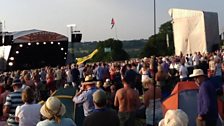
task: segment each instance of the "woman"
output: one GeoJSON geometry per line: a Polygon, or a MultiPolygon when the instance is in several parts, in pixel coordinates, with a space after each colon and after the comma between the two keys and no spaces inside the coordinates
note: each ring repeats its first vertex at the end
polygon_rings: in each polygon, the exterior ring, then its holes
{"type": "Polygon", "coordinates": [[[155,76],[156,85],[161,87],[162,95],[163,97],[161,98],[166,98],[169,94],[170,90],[170,86],[169,88],[170,85],[167,85],[166,80],[168,79],[168,75],[164,72],[162,66],[160,65],[158,65],[158,71],[155,76]]]}
{"type": "Polygon", "coordinates": [[[40,120],[40,111],[41,105],[39,104],[35,104],[33,103],[34,99],[35,95],[34,97],[34,93],[33,90],[29,87],[27,87],[23,90],[22,95],[22,99],[24,103],[22,106],[18,106],[16,109],[15,115],[16,117],[16,121],[20,122],[19,123],[19,126],[36,126],[36,125],[40,120]]]}
{"type": "MultiPolygon", "coordinates": [[[[151,78],[148,77],[143,81],[143,85],[149,89],[145,92],[144,97],[144,104],[146,108],[146,122],[147,126],[153,126],[153,111],[154,99],[153,101],[154,95],[153,97],[154,93],[154,89],[153,80],[151,78]]],[[[161,89],[158,87],[156,87],[156,90],[155,95],[156,93],[155,100],[155,123],[158,124],[158,122],[162,119],[163,115],[162,114],[161,97],[162,96],[161,93],[161,89]]]]}
{"type": "Polygon", "coordinates": [[[140,69],[139,73],[141,76],[141,82],[143,82],[146,77],[150,77],[150,71],[146,63],[144,63],[142,68],[140,69]]]}
{"type": "Polygon", "coordinates": [[[39,126],[76,126],[76,124],[69,118],[62,118],[62,117],[65,113],[66,112],[66,108],[65,108],[64,104],[62,104],[58,98],[54,97],[49,97],[45,103],[41,108],[40,112],[46,119],[42,121],[41,121],[36,125],[39,126]]]}

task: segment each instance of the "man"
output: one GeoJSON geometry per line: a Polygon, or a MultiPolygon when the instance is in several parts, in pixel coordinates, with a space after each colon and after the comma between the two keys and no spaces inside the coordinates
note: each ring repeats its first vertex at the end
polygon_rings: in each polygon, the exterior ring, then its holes
{"type": "Polygon", "coordinates": [[[128,84],[130,84],[132,88],[136,88],[136,84],[137,74],[132,68],[132,65],[131,64],[127,64],[126,69],[125,75],[123,76],[129,76],[129,78],[130,79],[126,80],[128,84]]]}
{"type": "Polygon", "coordinates": [[[85,82],[82,83],[82,86],[80,90],[75,96],[73,99],[73,103],[74,101],[77,105],[78,104],[82,103],[83,104],[83,108],[85,117],[89,115],[93,112],[94,108],[93,99],[92,94],[98,89],[95,86],[95,82],[93,80],[92,76],[90,75],[85,78],[85,82]]]}
{"type": "Polygon", "coordinates": [[[80,73],[77,67],[77,65],[73,64],[72,67],[71,73],[72,75],[73,81],[73,85],[77,90],[80,84],[80,73]]]}
{"type": "Polygon", "coordinates": [[[102,90],[97,90],[93,95],[93,100],[95,108],[92,114],[86,117],[84,122],[84,126],[119,126],[119,119],[116,112],[111,110],[107,108],[106,107],[107,98],[106,93],[102,90]]]}
{"type": "Polygon", "coordinates": [[[134,126],[135,122],[135,114],[137,109],[139,108],[140,104],[139,95],[137,91],[131,88],[131,84],[127,82],[130,82],[132,75],[130,74],[126,74],[122,80],[124,82],[122,82],[124,87],[120,89],[116,92],[114,103],[114,106],[119,108],[118,116],[120,121],[120,126],[134,126]]]}
{"type": "Polygon", "coordinates": [[[213,83],[212,84],[211,80],[208,80],[201,69],[194,69],[193,72],[194,73],[190,75],[190,77],[194,77],[195,83],[199,86],[198,103],[198,112],[197,121],[199,125],[203,125],[201,124],[205,123],[205,126],[216,126],[216,124],[218,117],[217,99],[216,95],[216,90],[213,83]]]}
{"type": "Polygon", "coordinates": [[[5,114],[9,113],[9,118],[8,116],[7,124],[10,126],[18,126],[18,124],[15,120],[15,111],[16,107],[23,104],[23,102],[21,96],[21,92],[22,94],[21,90],[22,84],[20,80],[18,79],[17,79],[13,81],[12,85],[14,92],[11,92],[6,98],[6,104],[5,102],[3,111],[5,114]]]}

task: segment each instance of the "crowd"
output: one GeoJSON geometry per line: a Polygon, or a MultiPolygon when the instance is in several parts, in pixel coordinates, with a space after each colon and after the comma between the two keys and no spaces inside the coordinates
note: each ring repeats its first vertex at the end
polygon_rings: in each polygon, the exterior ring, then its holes
{"type": "Polygon", "coordinates": [[[76,92],[71,100],[77,105],[82,104],[84,115],[82,125],[87,126],[127,126],[144,125],[151,126],[155,125],[164,126],[187,126],[189,120],[185,112],[181,110],[168,110],[164,117],[162,109],[162,101],[168,97],[177,82],[182,81],[187,81],[192,80],[199,86],[198,109],[197,125],[215,126],[218,117],[217,102],[217,94],[222,95],[222,89],[221,89],[224,72],[224,53],[220,50],[212,53],[202,54],[198,52],[191,54],[177,56],[151,57],[140,59],[132,59],[128,61],[104,63],[103,62],[77,65],[78,64],[70,64],[66,66],[59,66],[54,68],[50,67],[45,67],[40,69],[30,70],[22,70],[6,72],[2,72],[0,76],[0,116],[2,121],[6,121],[8,126],[60,126],[76,126],[76,123],[73,119],[62,116],[68,111],[75,111],[73,110],[66,110],[64,104],[57,98],[51,95],[57,90],[67,87],[73,88],[76,92]],[[208,78],[216,77],[217,86],[208,78]],[[155,106],[155,119],[153,122],[153,108],[155,106]],[[43,105],[37,103],[41,101],[46,101],[43,105]]]}

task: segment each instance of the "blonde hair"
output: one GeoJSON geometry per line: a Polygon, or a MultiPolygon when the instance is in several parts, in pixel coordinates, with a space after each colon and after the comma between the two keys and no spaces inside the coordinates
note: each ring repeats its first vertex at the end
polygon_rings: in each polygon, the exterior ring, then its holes
{"type": "Polygon", "coordinates": [[[153,81],[154,83],[153,79],[147,76],[148,77],[144,77],[146,78],[142,81],[143,86],[145,89],[149,87],[146,85],[150,84],[153,85],[153,81]]]}

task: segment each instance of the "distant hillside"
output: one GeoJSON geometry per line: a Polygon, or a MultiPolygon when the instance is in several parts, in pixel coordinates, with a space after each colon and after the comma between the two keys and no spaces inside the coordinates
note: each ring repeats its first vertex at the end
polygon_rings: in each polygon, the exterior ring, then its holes
{"type": "MultiPolygon", "coordinates": [[[[123,49],[128,53],[131,58],[136,57],[138,57],[145,44],[148,41],[144,39],[140,39],[142,40],[126,40],[122,42],[123,44],[123,49]]],[[[97,43],[98,42],[86,42],[84,43],[73,43],[74,53],[75,57],[82,57],[87,55],[92,52],[92,51],[96,49],[97,43]]],[[[72,49],[72,45],[73,44],[69,43],[69,52],[73,52],[72,49]]]]}

